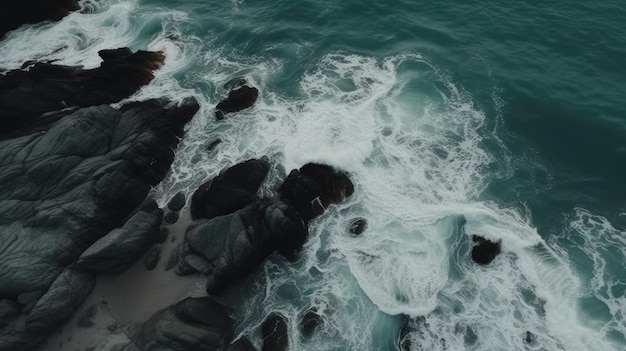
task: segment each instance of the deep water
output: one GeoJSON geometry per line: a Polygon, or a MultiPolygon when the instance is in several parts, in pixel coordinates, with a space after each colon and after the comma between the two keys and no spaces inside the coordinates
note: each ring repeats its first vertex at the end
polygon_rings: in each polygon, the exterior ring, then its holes
{"type": "Polygon", "coordinates": [[[267,313],[280,310],[290,321],[291,350],[505,350],[626,350],[626,109],[623,104],[626,93],[626,5],[619,1],[592,2],[555,0],[546,2],[426,1],[311,1],[259,0],[203,1],[105,0],[87,2],[91,13],[73,13],[60,22],[25,26],[8,34],[0,44],[0,70],[16,69],[32,58],[93,67],[99,65],[97,50],[126,46],[136,49],[163,50],[168,58],[154,81],[131,99],[167,96],[177,100],[192,93],[201,102],[201,111],[188,126],[169,177],[152,191],[161,206],[179,190],[189,193],[224,168],[253,157],[269,156],[274,166],[262,191],[270,194],[289,170],[310,162],[323,162],[350,172],[355,185],[355,195],[311,223],[311,235],[296,264],[275,256],[223,301],[235,305],[236,333],[261,343],[257,330],[267,313]],[[244,77],[261,91],[258,104],[217,124],[211,109],[228,93],[223,84],[236,77],[244,77]],[[469,259],[473,233],[502,242],[502,253],[488,266],[479,266],[469,259]],[[323,328],[310,341],[299,337],[298,317],[315,306],[324,318],[323,328]],[[353,237],[346,230],[354,217],[366,217],[369,227],[360,237],[353,237]],[[214,151],[206,148],[217,138],[223,141],[214,151]]]}

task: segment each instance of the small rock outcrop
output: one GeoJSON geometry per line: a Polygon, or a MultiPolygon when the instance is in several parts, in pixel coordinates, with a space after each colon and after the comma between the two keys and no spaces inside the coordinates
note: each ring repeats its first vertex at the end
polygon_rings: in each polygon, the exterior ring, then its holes
{"type": "Polygon", "coordinates": [[[293,169],[278,190],[282,200],[294,207],[305,221],[309,221],[325,212],[326,208],[331,204],[343,202],[349,196],[354,192],[354,187],[347,173],[339,171],[328,165],[310,163],[305,165],[298,170],[293,169]]]}
{"type": "Polygon", "coordinates": [[[362,234],[367,228],[367,220],[364,218],[355,218],[350,221],[349,227],[348,229],[350,233],[356,236],[362,234]]]}
{"type": "Polygon", "coordinates": [[[257,192],[270,169],[270,165],[267,159],[262,158],[260,159],[252,159],[231,167],[219,174],[216,178],[203,184],[193,193],[191,204],[191,213],[193,218],[202,218],[209,219],[214,217],[232,213],[258,200],[257,192]]]}
{"type": "Polygon", "coordinates": [[[484,265],[490,264],[501,251],[501,241],[493,242],[486,239],[482,237],[477,235],[472,236],[473,245],[471,253],[471,257],[473,261],[479,264],[484,265]]]}
{"type": "Polygon", "coordinates": [[[218,103],[215,114],[216,118],[220,120],[224,118],[226,114],[240,111],[253,106],[257,99],[260,91],[256,88],[245,85],[230,91],[227,98],[218,103]]]}

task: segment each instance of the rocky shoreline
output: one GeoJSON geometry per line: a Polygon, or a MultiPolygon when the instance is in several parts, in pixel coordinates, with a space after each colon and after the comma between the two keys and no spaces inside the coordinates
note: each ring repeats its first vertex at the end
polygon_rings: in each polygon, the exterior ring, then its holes
{"type": "MultiPolygon", "coordinates": [[[[174,151],[184,135],[185,126],[199,111],[199,103],[190,97],[177,104],[165,99],[127,102],[116,108],[109,105],[129,98],[154,78],[153,72],[164,64],[164,53],[117,48],[98,52],[103,61],[100,67],[88,70],[45,62],[27,62],[19,69],[0,75],[0,351],[32,350],[40,345],[73,315],[93,290],[99,274],[114,275],[125,271],[144,256],[146,271],[156,269],[160,263],[181,276],[197,274],[205,278],[207,296],[188,297],[156,313],[141,325],[124,327],[113,321],[114,330],[128,330],[107,350],[256,350],[246,337],[233,341],[233,322],[226,308],[213,299],[252,273],[275,251],[293,262],[307,239],[309,222],[353,194],[354,186],[349,174],[327,165],[310,163],[291,171],[281,184],[276,184],[276,197],[259,196],[259,190],[271,166],[271,160],[264,158],[249,160],[226,169],[213,179],[208,179],[192,194],[177,194],[163,210],[148,195],[150,189],[165,178],[174,159],[174,151]],[[194,220],[171,252],[161,251],[162,243],[170,239],[163,227],[177,222],[182,211],[188,211],[194,220]]],[[[213,116],[197,116],[221,120],[253,105],[259,94],[259,90],[236,78],[227,97],[217,105],[213,116]]],[[[45,8],[36,0],[31,5],[49,12],[17,16],[10,21],[1,18],[0,36],[24,23],[58,19],[79,7],[75,1],[48,2],[45,8]]],[[[286,317],[275,313],[267,317],[261,328],[264,342],[262,350],[288,350],[286,317]]],[[[500,245],[476,236],[472,257],[481,264],[488,264],[500,250],[500,245]]],[[[302,335],[309,338],[323,320],[312,308],[299,321],[302,335]]],[[[366,218],[355,218],[348,229],[356,237],[367,229],[366,218]]],[[[87,326],[94,322],[89,318],[78,319],[87,326]]]]}

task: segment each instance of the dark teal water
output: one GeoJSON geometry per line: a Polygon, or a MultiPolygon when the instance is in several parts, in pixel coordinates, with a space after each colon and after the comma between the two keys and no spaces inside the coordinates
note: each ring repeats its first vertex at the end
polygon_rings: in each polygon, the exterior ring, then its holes
{"type": "Polygon", "coordinates": [[[547,1],[490,2],[346,1],[167,1],[104,0],[96,3],[94,14],[75,14],[56,24],[22,28],[2,42],[1,68],[16,68],[28,57],[59,59],[61,63],[97,65],[96,50],[114,45],[165,51],[169,61],[155,81],[135,98],[196,95],[202,104],[201,115],[194,119],[179,152],[172,174],[154,193],[162,202],[179,189],[189,191],[222,168],[251,157],[271,156],[276,165],[265,191],[288,170],[311,161],[326,162],[352,172],[358,191],[349,203],[332,209],[311,227],[311,237],[300,260],[292,266],[275,256],[228,301],[237,305],[238,333],[252,336],[265,315],[277,309],[289,317],[293,350],[395,350],[401,343],[412,350],[618,350],[626,349],[626,229],[626,109],[623,104],[626,93],[626,6],[621,2],[547,1]],[[211,118],[211,109],[226,93],[223,83],[242,75],[262,91],[256,108],[217,126],[211,118]],[[502,240],[504,253],[488,267],[478,267],[468,260],[471,233],[502,240]],[[324,315],[325,328],[314,340],[300,340],[297,331],[297,316],[313,305],[324,315]],[[346,222],[357,215],[370,220],[368,232],[358,240],[345,235],[346,222]],[[207,155],[204,148],[217,137],[225,141],[221,150],[207,155]]]}

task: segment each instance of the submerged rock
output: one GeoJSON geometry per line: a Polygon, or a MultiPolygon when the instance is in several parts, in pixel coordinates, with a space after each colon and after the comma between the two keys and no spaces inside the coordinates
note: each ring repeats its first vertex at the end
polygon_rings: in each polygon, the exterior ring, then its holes
{"type": "Polygon", "coordinates": [[[139,88],[148,83],[154,78],[153,71],[162,66],[166,57],[160,52],[138,51],[134,53],[127,48],[112,50],[103,50],[98,53],[103,60],[99,68],[87,70],[77,67],[56,65],[49,63],[35,63],[26,70],[14,70],[0,76],[0,136],[18,133],[20,136],[38,126],[40,131],[52,120],[57,119],[58,115],[43,115],[47,113],[73,107],[86,107],[112,103],[133,95],[139,88]]]}
{"type": "Polygon", "coordinates": [[[351,220],[349,227],[349,232],[355,235],[359,235],[363,233],[367,228],[367,220],[364,218],[355,218],[351,220]]]}
{"type": "Polygon", "coordinates": [[[318,313],[317,308],[312,308],[307,310],[301,318],[299,326],[301,335],[305,338],[311,338],[315,332],[323,323],[323,319],[318,313]]]}
{"type": "Polygon", "coordinates": [[[179,219],[179,213],[174,211],[169,211],[163,218],[163,222],[167,224],[175,224],[179,219]]]}
{"type": "Polygon", "coordinates": [[[146,255],[144,262],[146,269],[150,270],[154,270],[156,267],[160,259],[161,252],[161,248],[157,246],[151,248],[146,255]]]}
{"type": "Polygon", "coordinates": [[[500,253],[501,249],[501,241],[493,242],[486,239],[477,235],[473,235],[472,238],[474,245],[472,248],[471,256],[473,261],[477,263],[482,265],[486,265],[493,261],[498,254],[500,253]]]}
{"type": "Polygon", "coordinates": [[[221,173],[214,179],[201,185],[193,194],[191,202],[191,214],[193,218],[204,218],[209,219],[214,217],[232,213],[258,200],[257,192],[270,169],[270,163],[264,158],[259,159],[252,159],[231,167],[221,173]]]}
{"type": "Polygon", "coordinates": [[[79,9],[78,0],[49,0],[45,1],[37,0],[21,0],[3,4],[3,9],[0,13],[0,40],[9,31],[17,28],[24,24],[31,23],[36,23],[48,20],[58,21],[70,13],[79,9]]]}
{"type": "Polygon", "coordinates": [[[251,87],[244,85],[234,90],[230,91],[228,97],[220,102],[216,107],[216,117],[219,121],[224,118],[225,114],[237,112],[250,107],[256,102],[259,92],[257,88],[251,87]]]}
{"type": "Polygon", "coordinates": [[[262,333],[264,342],[263,344],[262,351],[283,351],[287,350],[289,345],[287,323],[286,319],[281,313],[271,313],[262,324],[262,333]]]}
{"type": "Polygon", "coordinates": [[[173,306],[157,313],[144,324],[136,335],[132,337],[133,342],[124,347],[121,351],[133,351],[137,350],[148,351],[168,351],[225,350],[232,337],[232,320],[225,312],[223,306],[208,297],[201,298],[187,298],[173,306]]]}
{"type": "Polygon", "coordinates": [[[328,165],[310,163],[297,170],[292,170],[278,190],[281,199],[295,208],[306,222],[322,214],[330,204],[343,202],[349,196],[354,192],[354,186],[346,173],[339,171],[328,165]]]}

